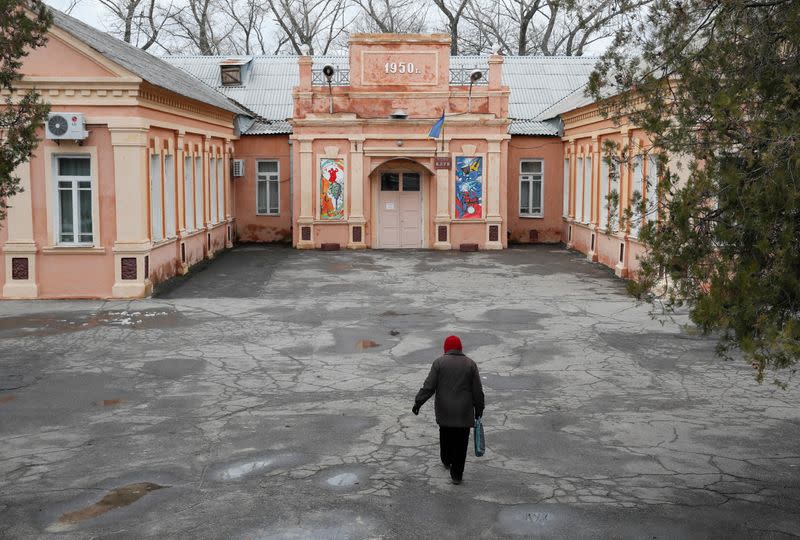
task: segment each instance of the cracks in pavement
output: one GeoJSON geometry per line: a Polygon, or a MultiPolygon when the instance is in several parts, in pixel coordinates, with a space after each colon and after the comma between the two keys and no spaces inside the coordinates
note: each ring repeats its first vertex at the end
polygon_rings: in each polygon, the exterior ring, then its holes
{"type": "MultiPolygon", "coordinates": [[[[494,258],[441,257],[437,254],[349,253],[330,256],[291,255],[273,269],[270,288],[249,298],[190,297],[92,304],[91,314],[156,310],[178,313],[186,325],[130,328],[105,323],[74,333],[39,336],[14,335],[5,340],[6,350],[27,351],[39,378],[26,381],[2,407],[5,452],[0,464],[2,501],[31,506],[33,497],[51,505],[120,471],[165,469],[181,477],[168,483],[188,490],[158,515],[166,535],[185,535],[201,521],[206,530],[226,536],[209,517],[224,506],[234,522],[251,508],[235,501],[258,486],[259,502],[307,497],[319,501],[395,501],[416,493],[425,504],[455,496],[467,503],[597,505],[604,508],[681,507],[724,509],[745,503],[754,509],[796,515],[800,496],[800,457],[791,445],[798,435],[797,388],[781,393],[754,386],[749,371],[715,361],[709,339],[683,336],[677,324],[660,325],[602,276],[564,274],[558,254],[540,264],[540,274],[492,267],[494,258]],[[477,361],[485,380],[488,455],[468,460],[466,478],[481,489],[454,491],[439,463],[437,432],[430,405],[417,418],[409,411],[414,397],[447,332],[478,337],[467,353],[477,361]],[[292,453],[293,463],[262,468],[224,485],[213,476],[224,464],[256,461],[274,453],[292,453]],[[344,467],[364,467],[358,482],[337,494],[320,493],[319,480],[344,467]],[[124,399],[113,411],[90,404],[105,397],[124,399]],[[330,273],[326,265],[350,260],[348,269],[330,273]],[[380,346],[358,349],[356,339],[370,339],[380,346]],[[420,278],[413,272],[422,261],[432,269],[420,278]],[[480,283],[474,295],[464,295],[464,283],[480,283]],[[81,378],[95,386],[77,396],[81,378]],[[168,513],[179,517],[170,529],[168,513]],[[53,402],[62,393],[74,397],[53,402]]],[[[75,303],[74,314],[86,312],[86,304],[75,303]]]]}

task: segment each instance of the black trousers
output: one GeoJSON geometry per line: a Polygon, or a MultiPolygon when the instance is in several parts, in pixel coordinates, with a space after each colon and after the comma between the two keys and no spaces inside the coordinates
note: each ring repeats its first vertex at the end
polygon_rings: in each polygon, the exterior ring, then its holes
{"type": "Polygon", "coordinates": [[[448,427],[440,426],[440,454],[443,464],[450,466],[450,476],[455,480],[461,480],[463,475],[470,433],[470,428],[448,427]]]}

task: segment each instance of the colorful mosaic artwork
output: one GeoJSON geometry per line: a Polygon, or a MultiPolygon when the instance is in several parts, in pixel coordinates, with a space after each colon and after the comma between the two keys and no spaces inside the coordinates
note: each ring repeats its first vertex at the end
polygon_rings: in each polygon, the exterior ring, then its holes
{"type": "Polygon", "coordinates": [[[345,175],[344,160],[337,158],[323,158],[320,162],[320,218],[330,220],[340,219],[344,218],[344,189],[345,175]]]}
{"type": "Polygon", "coordinates": [[[455,219],[477,219],[482,218],[483,186],[483,157],[474,157],[456,156],[455,210],[455,219]]]}

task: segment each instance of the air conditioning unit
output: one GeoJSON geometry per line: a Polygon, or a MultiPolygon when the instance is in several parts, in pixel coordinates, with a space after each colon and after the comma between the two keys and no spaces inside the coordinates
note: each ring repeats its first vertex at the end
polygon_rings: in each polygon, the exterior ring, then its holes
{"type": "Polygon", "coordinates": [[[79,113],[72,113],[56,112],[54,113],[49,113],[46,125],[46,138],[54,140],[83,140],[87,138],[88,134],[85,128],[85,120],[83,114],[79,113]]]}
{"type": "Polygon", "coordinates": [[[232,162],[232,175],[235,179],[235,177],[243,177],[245,174],[245,164],[243,159],[234,159],[232,162]]]}

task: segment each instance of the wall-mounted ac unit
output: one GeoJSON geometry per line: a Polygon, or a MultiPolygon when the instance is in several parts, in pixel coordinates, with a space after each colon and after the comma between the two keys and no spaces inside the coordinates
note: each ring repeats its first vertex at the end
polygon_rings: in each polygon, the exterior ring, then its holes
{"type": "Polygon", "coordinates": [[[79,113],[72,113],[56,112],[54,113],[49,113],[46,125],[46,138],[54,140],[83,140],[87,138],[88,134],[85,128],[85,120],[83,114],[79,113]]]}
{"type": "Polygon", "coordinates": [[[243,159],[234,159],[232,162],[232,177],[236,178],[237,177],[243,177],[245,174],[245,165],[243,159]]]}

